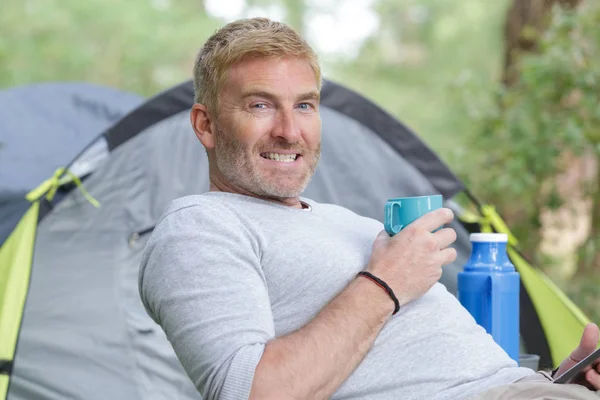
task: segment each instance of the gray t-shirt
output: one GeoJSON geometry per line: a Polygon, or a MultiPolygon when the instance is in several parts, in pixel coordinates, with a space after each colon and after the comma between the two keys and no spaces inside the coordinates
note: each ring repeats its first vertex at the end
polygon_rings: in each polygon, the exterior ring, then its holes
{"type": "MultiPolygon", "coordinates": [[[[367,265],[374,237],[384,228],[379,221],[359,216],[345,208],[302,199],[311,206],[311,210],[293,208],[250,197],[228,193],[209,192],[175,200],[156,226],[144,252],[140,272],[139,288],[142,300],[149,314],[164,330],[184,368],[205,399],[239,400],[248,398],[255,369],[267,342],[304,326],[367,265]]],[[[442,284],[437,283],[422,297],[406,305],[386,323],[364,360],[333,395],[331,399],[461,399],[496,385],[509,383],[534,372],[517,366],[446,289],[442,284]]]]}

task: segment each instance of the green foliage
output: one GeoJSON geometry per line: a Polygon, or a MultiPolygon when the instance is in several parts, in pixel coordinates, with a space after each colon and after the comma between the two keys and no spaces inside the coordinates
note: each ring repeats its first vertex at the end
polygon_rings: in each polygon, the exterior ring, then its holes
{"type": "Polygon", "coordinates": [[[376,10],[380,18],[380,26],[377,32],[365,42],[358,56],[352,60],[334,60],[328,64],[334,79],[340,81],[372,99],[409,126],[448,163],[455,168],[465,163],[465,155],[469,154],[469,134],[473,129],[473,124],[464,113],[460,103],[456,101],[453,84],[456,78],[469,76],[490,85],[498,80],[501,71],[502,29],[508,0],[490,1],[406,0],[379,0],[376,4],[376,10]]]}
{"type": "Polygon", "coordinates": [[[596,273],[592,273],[585,276],[579,276],[564,284],[565,288],[564,289],[567,296],[571,299],[588,315],[591,320],[596,322],[600,321],[600,310],[597,305],[600,304],[600,292],[598,289],[600,286],[600,274],[596,273]]]}
{"type": "MultiPolygon", "coordinates": [[[[87,0],[4,0],[0,17],[0,88],[43,81],[78,80],[103,84],[149,96],[189,78],[195,52],[208,36],[224,22],[208,15],[199,0],[87,0]]],[[[452,0],[376,0],[373,4],[381,19],[379,31],[367,40],[356,58],[350,60],[320,53],[328,78],[339,81],[363,93],[415,129],[423,139],[452,164],[455,159],[459,162],[466,151],[465,133],[471,129],[471,122],[461,114],[459,106],[451,94],[450,85],[457,75],[466,73],[489,82],[496,81],[500,69],[501,35],[504,11],[509,0],[487,2],[452,0]]],[[[279,6],[283,8],[286,21],[301,31],[305,26],[305,18],[317,9],[316,2],[296,0],[246,0],[247,7],[279,6]]],[[[323,7],[334,10],[342,5],[344,0],[329,0],[323,7]]]]}
{"type": "MultiPolygon", "coordinates": [[[[559,208],[565,200],[559,193],[555,178],[569,166],[569,161],[588,152],[596,156],[600,153],[600,109],[598,101],[600,90],[600,6],[599,2],[585,2],[577,11],[568,11],[558,7],[553,10],[550,26],[539,39],[539,52],[523,56],[518,64],[519,81],[516,85],[506,88],[499,86],[483,92],[463,84],[468,114],[479,128],[472,140],[475,163],[461,171],[461,175],[468,176],[476,191],[486,201],[492,201],[500,207],[502,213],[512,217],[512,227],[523,241],[526,252],[533,255],[538,243],[539,216],[542,208],[559,208]]],[[[600,202],[600,195],[596,187],[582,187],[595,203],[600,202]]]]}
{"type": "Polygon", "coordinates": [[[7,0],[8,4],[3,3],[0,15],[0,87],[5,87],[43,81],[77,80],[104,84],[145,95],[153,95],[165,88],[178,83],[190,77],[195,52],[220,23],[206,14],[198,0],[130,0],[126,1],[108,0],[7,0]]]}

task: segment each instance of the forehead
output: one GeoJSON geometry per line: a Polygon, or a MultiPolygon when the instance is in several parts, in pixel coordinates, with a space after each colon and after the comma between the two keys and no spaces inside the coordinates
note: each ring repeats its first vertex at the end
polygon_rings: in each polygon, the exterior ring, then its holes
{"type": "Polygon", "coordinates": [[[290,92],[304,92],[317,90],[317,79],[316,74],[308,60],[302,58],[290,57],[283,57],[281,58],[247,58],[231,66],[228,70],[225,77],[223,88],[226,92],[230,92],[241,93],[249,89],[271,90],[277,92],[283,91],[290,92]]]}

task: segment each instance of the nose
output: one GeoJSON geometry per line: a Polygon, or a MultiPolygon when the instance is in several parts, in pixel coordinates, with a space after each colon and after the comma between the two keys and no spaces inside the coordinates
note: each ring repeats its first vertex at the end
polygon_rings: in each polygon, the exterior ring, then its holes
{"type": "Polygon", "coordinates": [[[300,128],[295,118],[294,112],[291,110],[279,110],[277,119],[276,123],[272,132],[273,136],[285,139],[289,143],[296,143],[300,140],[301,134],[300,128]]]}

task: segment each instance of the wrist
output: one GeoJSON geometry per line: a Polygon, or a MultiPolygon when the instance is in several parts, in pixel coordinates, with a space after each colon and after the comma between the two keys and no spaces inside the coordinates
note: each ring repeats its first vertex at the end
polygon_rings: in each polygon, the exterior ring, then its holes
{"type": "Polygon", "coordinates": [[[394,305],[394,310],[392,315],[396,314],[400,308],[400,304],[398,299],[395,294],[391,288],[386,282],[370,272],[366,271],[362,271],[357,274],[358,277],[363,277],[369,280],[379,287],[384,291],[385,291],[392,301],[394,305]]]}
{"type": "Polygon", "coordinates": [[[396,307],[395,303],[388,293],[385,288],[384,288],[374,281],[365,276],[357,275],[353,283],[361,290],[361,297],[368,306],[370,311],[377,310],[381,310],[381,315],[387,318],[392,315],[393,315],[396,307]]]}

